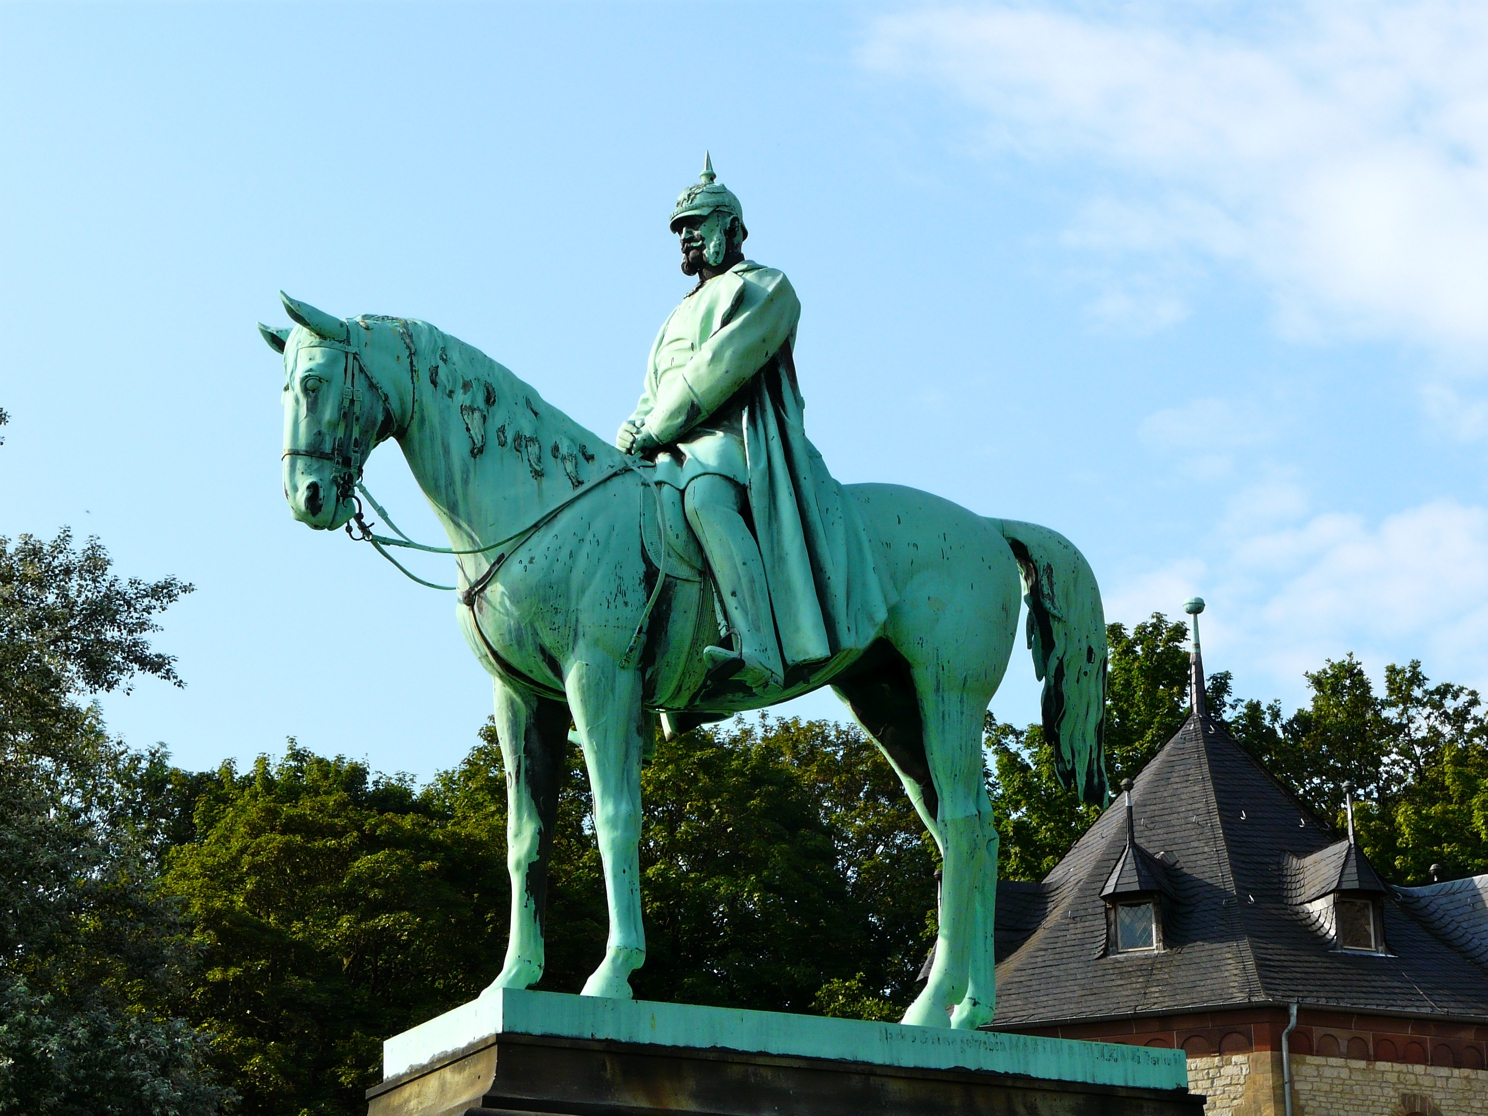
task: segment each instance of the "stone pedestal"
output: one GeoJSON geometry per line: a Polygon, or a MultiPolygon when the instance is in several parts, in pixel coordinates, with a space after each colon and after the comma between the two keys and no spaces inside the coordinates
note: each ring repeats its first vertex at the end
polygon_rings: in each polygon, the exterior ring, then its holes
{"type": "Polygon", "coordinates": [[[739,1116],[1203,1116],[1203,1097],[1188,1093],[1184,1052],[986,1032],[963,1032],[761,1012],[506,991],[463,1006],[385,1043],[385,1081],[368,1093],[369,1116],[521,1116],[538,1113],[572,1116],[657,1116],[680,1113],[739,1116]]]}

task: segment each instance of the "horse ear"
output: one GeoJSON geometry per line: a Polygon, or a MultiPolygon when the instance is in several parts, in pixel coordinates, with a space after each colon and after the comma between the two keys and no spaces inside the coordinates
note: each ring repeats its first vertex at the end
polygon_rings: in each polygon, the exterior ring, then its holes
{"type": "Polygon", "coordinates": [[[290,331],[288,328],[274,328],[259,322],[258,329],[265,340],[274,350],[282,354],[285,349],[290,331]]]}
{"type": "Polygon", "coordinates": [[[328,314],[306,303],[299,302],[281,291],[280,297],[288,316],[297,323],[324,338],[337,341],[349,341],[349,328],[345,321],[328,314]]]}

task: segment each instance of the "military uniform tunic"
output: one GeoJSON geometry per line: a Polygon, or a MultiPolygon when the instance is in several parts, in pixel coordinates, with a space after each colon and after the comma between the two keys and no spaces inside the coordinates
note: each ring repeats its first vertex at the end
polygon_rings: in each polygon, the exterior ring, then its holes
{"type": "Polygon", "coordinates": [[[800,313],[800,303],[784,273],[746,260],[708,282],[683,300],[664,323],[651,350],[643,394],[632,419],[663,445],[677,450],[657,454],[657,479],[683,489],[696,475],[719,474],[747,487],[748,479],[743,426],[746,384],[795,335],[800,313]]]}

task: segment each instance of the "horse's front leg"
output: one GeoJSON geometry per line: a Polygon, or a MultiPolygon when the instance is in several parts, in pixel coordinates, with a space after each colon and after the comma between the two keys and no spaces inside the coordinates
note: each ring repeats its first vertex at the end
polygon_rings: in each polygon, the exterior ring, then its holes
{"type": "Polygon", "coordinates": [[[592,787],[595,825],[607,888],[609,932],[604,960],[581,989],[583,995],[631,998],[628,976],[645,961],[645,943],[640,900],[638,849],[641,825],[640,774],[643,729],[642,684],[639,670],[621,668],[616,660],[602,653],[578,654],[565,673],[565,689],[583,748],[592,787]]]}
{"type": "Polygon", "coordinates": [[[489,988],[527,988],[542,976],[545,960],[543,925],[549,862],[559,794],[566,765],[568,711],[564,703],[536,698],[498,680],[494,682],[496,728],[505,770],[508,799],[507,837],[511,898],[509,940],[503,969],[489,988]]]}

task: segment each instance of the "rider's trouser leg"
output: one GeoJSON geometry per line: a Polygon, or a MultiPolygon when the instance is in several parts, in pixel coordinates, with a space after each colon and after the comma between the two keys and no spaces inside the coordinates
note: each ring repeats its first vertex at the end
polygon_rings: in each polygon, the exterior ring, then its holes
{"type": "Polygon", "coordinates": [[[709,474],[694,478],[683,493],[686,516],[701,545],[715,579],[729,625],[736,632],[744,664],[744,681],[755,686],[781,680],[782,664],[776,639],[765,573],[759,547],[744,518],[745,494],[742,487],[726,477],[709,474]]]}

